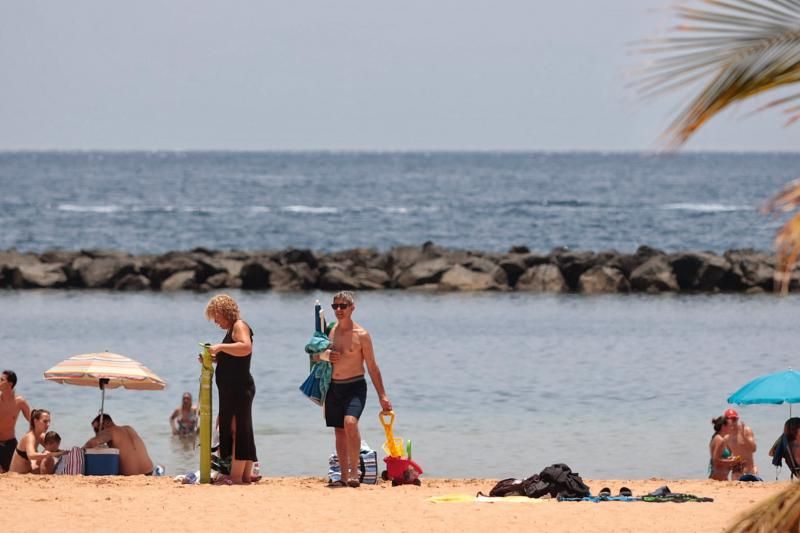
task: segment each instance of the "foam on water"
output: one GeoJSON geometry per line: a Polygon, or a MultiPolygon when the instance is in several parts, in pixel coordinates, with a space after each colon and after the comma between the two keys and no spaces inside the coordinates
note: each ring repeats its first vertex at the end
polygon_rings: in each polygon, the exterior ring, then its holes
{"type": "Polygon", "coordinates": [[[675,203],[662,206],[663,209],[672,210],[679,210],[712,213],[722,212],[745,211],[754,211],[754,208],[750,206],[736,205],[728,205],[716,203],[675,203]]]}

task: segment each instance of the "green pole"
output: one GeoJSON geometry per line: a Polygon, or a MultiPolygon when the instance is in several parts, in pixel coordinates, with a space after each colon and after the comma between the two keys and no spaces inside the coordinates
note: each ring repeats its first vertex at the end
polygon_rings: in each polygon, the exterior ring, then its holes
{"type": "Polygon", "coordinates": [[[212,356],[209,349],[210,344],[203,344],[201,375],[200,380],[199,410],[200,424],[200,483],[210,483],[211,458],[212,414],[212,378],[214,370],[212,364],[212,356]]]}

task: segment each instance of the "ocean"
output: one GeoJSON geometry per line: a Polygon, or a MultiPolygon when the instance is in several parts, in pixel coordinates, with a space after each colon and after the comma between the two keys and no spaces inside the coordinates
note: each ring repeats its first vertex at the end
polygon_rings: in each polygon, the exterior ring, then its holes
{"type": "MultiPolygon", "coordinates": [[[[215,249],[277,249],[291,246],[325,250],[431,242],[450,247],[502,251],[515,244],[543,252],[560,245],[576,249],[632,251],[641,244],[672,250],[768,249],[778,221],[759,214],[756,208],[794,174],[800,160],[796,154],[691,154],[652,156],[635,154],[353,153],[0,153],[0,247],[24,250],[113,248],[142,254],[202,246],[215,249]]],[[[705,478],[712,418],[728,407],[724,399],[753,377],[795,366],[795,322],[800,300],[766,295],[544,295],[505,293],[441,294],[383,291],[359,293],[355,318],[371,331],[386,386],[396,410],[395,434],[413,441],[414,457],[431,477],[502,477],[531,475],[552,463],[563,462],[590,478],[705,478]]],[[[198,396],[197,342],[220,340],[225,334],[202,316],[209,294],[0,290],[0,366],[19,373],[18,391],[35,407],[49,408],[64,446],[81,445],[91,436],[89,423],[100,407],[100,390],[45,382],[42,372],[72,354],[108,350],[139,359],[169,383],[165,391],[108,390],[105,408],[118,422],[136,427],[154,458],[174,476],[197,468],[197,449],[171,436],[167,419],[185,390],[198,396]]],[[[233,292],[256,334],[253,368],[257,389],[254,411],[259,458],[265,475],[324,475],[333,446],[333,432],[325,427],[321,411],[296,390],[309,371],[303,347],[312,332],[314,299],[330,302],[330,293],[233,292]]],[[[789,413],[788,405],[740,407],[740,415],[754,429],[758,442],[757,462],[765,479],[775,479],[767,451],[789,413]]],[[[378,451],[384,439],[371,386],[361,436],[378,451]]]]}
{"type": "Polygon", "coordinates": [[[502,252],[515,244],[544,252],[556,247],[596,251],[612,249],[628,253],[643,244],[671,251],[682,250],[768,249],[779,221],[759,214],[757,209],[786,182],[797,177],[800,154],[683,154],[667,155],[580,153],[140,153],[47,152],[43,153],[0,153],[0,248],[39,251],[50,249],[118,249],[136,253],[153,253],[204,247],[212,249],[279,249],[291,247],[329,251],[368,246],[384,250],[396,245],[432,241],[442,246],[502,252]]]}

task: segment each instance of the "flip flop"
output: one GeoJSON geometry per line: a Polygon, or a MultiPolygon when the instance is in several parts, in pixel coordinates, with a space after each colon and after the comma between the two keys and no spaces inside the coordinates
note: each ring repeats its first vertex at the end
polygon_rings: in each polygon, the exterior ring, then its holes
{"type": "Polygon", "coordinates": [[[604,487],[599,491],[598,496],[603,497],[609,497],[611,496],[611,492],[610,488],[606,487],[604,487]]]}
{"type": "Polygon", "coordinates": [[[346,487],[347,485],[344,481],[340,480],[336,480],[338,481],[332,481],[327,484],[328,489],[329,488],[339,488],[346,487]]]}
{"type": "Polygon", "coordinates": [[[351,479],[347,481],[347,486],[354,488],[358,488],[360,485],[360,481],[357,479],[351,479]]]}
{"type": "Polygon", "coordinates": [[[619,492],[619,496],[630,497],[634,496],[633,495],[631,489],[630,489],[626,487],[621,487],[619,492]]]}
{"type": "Polygon", "coordinates": [[[220,486],[229,486],[234,484],[232,480],[227,476],[221,476],[219,477],[213,481],[213,485],[220,486]]]}

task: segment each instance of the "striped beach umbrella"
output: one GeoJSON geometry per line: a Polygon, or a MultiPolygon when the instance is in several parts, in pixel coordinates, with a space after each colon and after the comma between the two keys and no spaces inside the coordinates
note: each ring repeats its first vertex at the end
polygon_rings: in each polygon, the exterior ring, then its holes
{"type": "Polygon", "coordinates": [[[44,379],[61,383],[83,386],[100,387],[102,394],[100,414],[103,415],[105,393],[105,389],[123,387],[127,389],[144,390],[161,390],[165,388],[166,382],[149,369],[137,361],[122,355],[106,352],[75,355],[59,363],[44,373],[44,379]]]}

